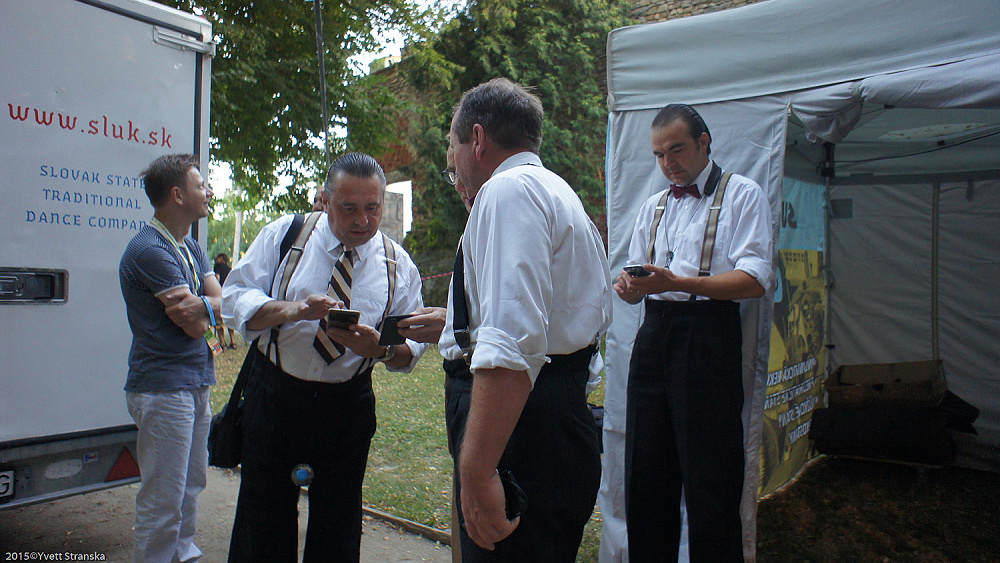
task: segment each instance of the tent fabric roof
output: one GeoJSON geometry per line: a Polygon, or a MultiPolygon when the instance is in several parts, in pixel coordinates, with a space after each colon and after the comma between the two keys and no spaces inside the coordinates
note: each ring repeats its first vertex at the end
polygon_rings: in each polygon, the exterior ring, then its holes
{"type": "Polygon", "coordinates": [[[692,104],[742,99],[839,83],[887,73],[919,68],[1000,53],[1000,3],[995,0],[905,0],[769,0],[740,8],[663,22],[617,29],[610,33],[607,46],[609,102],[610,111],[661,108],[664,99],[692,104]]]}

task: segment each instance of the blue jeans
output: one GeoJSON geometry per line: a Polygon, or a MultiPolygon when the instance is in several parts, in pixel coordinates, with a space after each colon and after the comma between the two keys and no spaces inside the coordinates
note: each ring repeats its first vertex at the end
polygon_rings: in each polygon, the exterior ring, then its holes
{"type": "Polygon", "coordinates": [[[199,389],[149,393],[127,393],[128,409],[138,428],[137,455],[142,481],[136,500],[134,561],[164,563],[193,560],[201,556],[201,551],[194,543],[197,521],[198,496],[205,487],[207,476],[207,439],[211,416],[209,400],[210,388],[206,386],[199,389]]]}

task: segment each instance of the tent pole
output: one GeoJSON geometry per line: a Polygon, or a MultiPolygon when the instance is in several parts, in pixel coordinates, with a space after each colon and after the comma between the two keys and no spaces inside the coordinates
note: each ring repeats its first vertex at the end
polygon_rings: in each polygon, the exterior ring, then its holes
{"type": "Polygon", "coordinates": [[[939,223],[941,182],[934,182],[932,189],[931,229],[932,227],[931,240],[931,325],[932,351],[934,361],[940,359],[939,340],[939,296],[938,292],[939,286],[939,223]]]}
{"type": "Polygon", "coordinates": [[[823,147],[825,155],[824,160],[818,167],[818,172],[824,179],[825,188],[824,193],[825,218],[824,222],[823,265],[824,285],[826,293],[824,321],[824,347],[827,352],[826,363],[826,379],[830,378],[833,372],[830,354],[835,347],[831,335],[831,294],[834,284],[830,255],[831,244],[830,239],[830,222],[833,215],[830,192],[835,174],[834,143],[824,142],[823,147]]]}

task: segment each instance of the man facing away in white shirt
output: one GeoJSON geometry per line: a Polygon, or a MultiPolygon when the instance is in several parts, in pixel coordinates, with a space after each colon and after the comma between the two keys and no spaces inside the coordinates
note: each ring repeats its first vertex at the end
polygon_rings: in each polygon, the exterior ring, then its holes
{"type": "Polygon", "coordinates": [[[461,544],[463,562],[494,561],[574,561],[586,523],[594,507],[600,476],[599,440],[586,401],[586,386],[598,336],[611,322],[611,282],[604,248],[599,234],[574,191],[562,178],[543,167],[537,153],[540,145],[543,110],[538,98],[506,79],[496,79],[466,92],[455,113],[449,138],[459,181],[465,186],[472,207],[462,244],[463,257],[453,278],[446,324],[439,343],[448,377],[447,421],[456,446],[455,457],[462,517],[461,544]],[[518,517],[514,495],[512,481],[520,485],[527,499],[518,517]],[[456,318],[456,310],[466,309],[467,324],[456,318]]]}

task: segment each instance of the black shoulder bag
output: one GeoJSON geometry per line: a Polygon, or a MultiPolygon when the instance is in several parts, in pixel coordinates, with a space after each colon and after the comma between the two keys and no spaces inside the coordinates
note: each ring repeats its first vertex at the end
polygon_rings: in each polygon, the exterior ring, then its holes
{"type": "MultiPolygon", "coordinates": [[[[253,362],[253,352],[259,341],[259,337],[251,343],[233,388],[228,402],[219,413],[212,417],[208,439],[209,465],[222,468],[233,468],[241,463],[243,400],[242,395],[247,383],[253,362]]],[[[321,213],[311,213],[308,220],[301,214],[296,214],[280,245],[279,266],[291,249],[297,250],[294,259],[290,257],[286,269],[284,285],[291,273],[289,269],[294,270],[305,243],[321,213]],[[304,240],[298,240],[301,235],[304,240]]]]}

